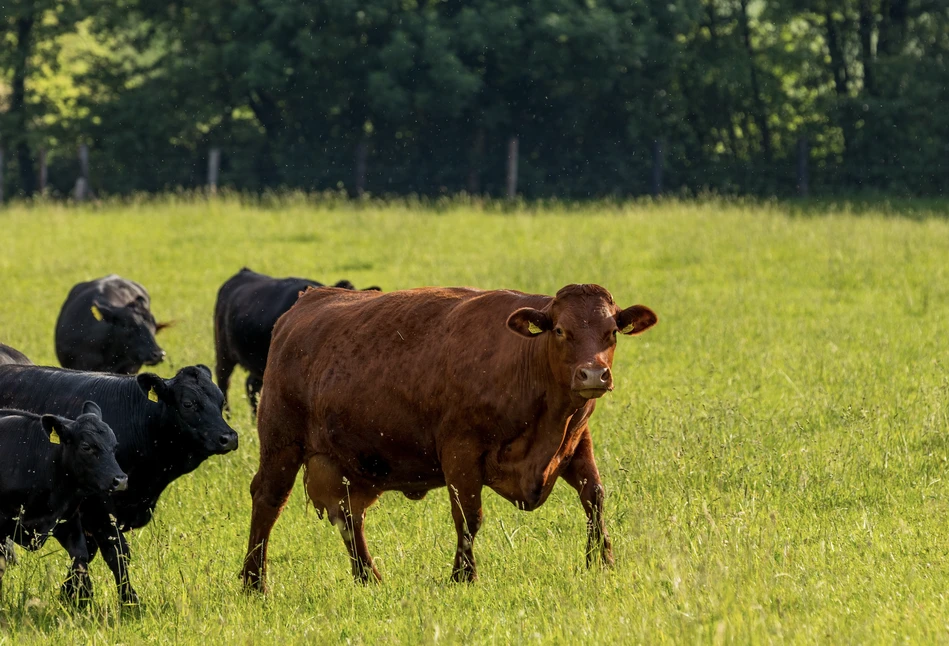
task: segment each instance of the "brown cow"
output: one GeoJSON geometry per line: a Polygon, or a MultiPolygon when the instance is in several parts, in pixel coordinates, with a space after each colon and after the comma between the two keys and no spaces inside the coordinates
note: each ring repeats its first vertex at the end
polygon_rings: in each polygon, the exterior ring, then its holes
{"type": "Polygon", "coordinates": [[[611,369],[617,333],[636,335],[657,323],[655,312],[639,304],[620,311],[607,290],[597,285],[568,285],[553,297],[509,291],[485,291],[463,288],[427,288],[387,293],[322,288],[306,292],[276,324],[265,374],[265,388],[259,411],[260,465],[251,485],[253,504],[248,551],[243,568],[244,587],[264,590],[268,538],[302,465],[307,494],[317,510],[339,528],[349,551],[354,578],[364,581],[380,577],[367,548],[363,525],[366,510],[384,491],[395,490],[420,500],[428,490],[447,485],[458,539],[452,576],[457,582],[477,579],[472,543],[482,522],[481,491],[485,485],[523,509],[534,510],[546,500],[559,476],[578,491],[588,522],[587,564],[598,556],[609,565],[613,555],[603,519],[604,492],[594,458],[588,422],[598,398],[614,388],[611,369]]]}

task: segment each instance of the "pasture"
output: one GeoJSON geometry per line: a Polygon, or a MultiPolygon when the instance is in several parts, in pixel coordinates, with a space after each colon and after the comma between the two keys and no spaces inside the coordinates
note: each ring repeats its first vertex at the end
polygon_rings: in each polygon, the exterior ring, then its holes
{"type": "Polygon", "coordinates": [[[8,571],[0,598],[0,643],[497,643],[945,642],[949,637],[949,418],[949,221],[942,203],[856,208],[844,205],[723,202],[509,206],[452,201],[431,203],[315,201],[289,195],[251,204],[227,196],[211,201],[173,195],[157,200],[76,207],[41,203],[0,209],[0,338],[38,363],[55,365],[52,327],[71,285],[114,272],[147,286],[156,318],[177,323],[158,337],[169,359],[156,370],[165,377],[193,362],[213,365],[212,312],[218,286],[244,265],[275,276],[296,275],[390,290],[425,285],[464,285],[552,293],[568,282],[596,282],[610,289],[620,306],[643,302],[658,312],[660,324],[640,337],[620,340],[614,365],[617,390],[601,400],[591,422],[595,453],[607,492],[607,520],[616,558],[615,570],[585,569],[585,520],[574,490],[560,483],[544,507],[527,514],[485,490],[485,522],[474,546],[481,580],[472,586],[448,583],[455,540],[446,490],[435,490],[419,503],[389,492],[367,514],[367,538],[385,581],[366,587],[353,585],[345,549],[336,529],[317,519],[298,486],[273,532],[268,597],[242,594],[238,576],[246,546],[250,505],[248,486],[257,465],[257,437],[238,371],[231,383],[232,423],[242,438],[238,451],[213,458],[169,487],[150,526],[130,534],[133,581],[145,605],[120,612],[111,575],[100,556],[91,565],[97,600],[85,611],[63,607],[57,597],[69,560],[54,540],[35,555],[19,549],[20,563],[8,571]]]}

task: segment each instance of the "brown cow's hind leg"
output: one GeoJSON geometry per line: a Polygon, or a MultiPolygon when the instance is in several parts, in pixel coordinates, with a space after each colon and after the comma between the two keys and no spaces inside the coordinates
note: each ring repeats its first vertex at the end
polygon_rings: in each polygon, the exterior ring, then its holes
{"type": "Polygon", "coordinates": [[[378,491],[354,486],[332,459],[324,455],[316,455],[308,460],[305,476],[305,481],[308,495],[318,511],[327,513],[328,520],[338,528],[349,553],[354,581],[365,583],[382,578],[369,552],[364,532],[365,511],[380,496],[378,491]]]}
{"type": "Polygon", "coordinates": [[[253,501],[249,542],[242,573],[242,577],[245,589],[266,592],[266,565],[267,549],[270,533],[290,494],[302,461],[301,450],[296,446],[291,446],[271,456],[261,456],[261,464],[251,483],[250,491],[253,501]]]}
{"type": "Polygon", "coordinates": [[[457,582],[472,582],[478,579],[473,550],[473,542],[483,520],[481,499],[482,477],[480,473],[467,457],[467,453],[461,451],[461,455],[455,453],[447,460],[443,458],[443,469],[451,503],[452,514],[457,536],[457,543],[451,579],[457,582]]]}
{"type": "Polygon", "coordinates": [[[588,567],[592,565],[598,553],[603,564],[609,566],[614,564],[611,541],[606,530],[603,510],[605,498],[605,491],[593,455],[591,438],[587,429],[586,435],[580,442],[571,461],[561,477],[578,491],[587,519],[588,539],[586,557],[588,567]]]}

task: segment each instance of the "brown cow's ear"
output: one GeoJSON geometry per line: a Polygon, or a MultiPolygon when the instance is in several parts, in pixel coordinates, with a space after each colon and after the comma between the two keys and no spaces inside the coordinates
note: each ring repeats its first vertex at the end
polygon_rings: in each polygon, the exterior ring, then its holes
{"type": "Polygon", "coordinates": [[[634,305],[623,310],[615,315],[616,324],[620,333],[628,335],[635,335],[639,334],[655,325],[658,320],[657,315],[648,307],[641,305],[634,305]]]}
{"type": "Polygon", "coordinates": [[[552,329],[552,322],[546,313],[532,308],[521,308],[512,313],[507,321],[507,327],[516,333],[529,338],[532,338],[552,329]]]}

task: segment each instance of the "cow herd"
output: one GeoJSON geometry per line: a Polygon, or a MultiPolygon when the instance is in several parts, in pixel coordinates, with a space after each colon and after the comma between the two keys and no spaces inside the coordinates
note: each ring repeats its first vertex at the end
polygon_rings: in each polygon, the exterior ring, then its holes
{"type": "Polygon", "coordinates": [[[149,295],[141,284],[113,275],[73,287],[55,325],[55,348],[62,368],[33,366],[25,355],[0,343],[0,584],[15,543],[35,551],[52,535],[73,560],[61,594],[71,603],[84,604],[93,596],[88,564],[100,550],[114,576],[122,603],[139,603],[129,575],[129,548],[125,533],[148,523],[166,486],[210,457],[238,449],[238,436],[224,419],[230,375],[238,364],[247,370],[246,394],[257,415],[261,462],[250,484],[252,507],[249,540],[242,573],[245,589],[264,591],[268,538],[302,468],[305,492],[319,514],[340,529],[356,581],[381,579],[368,549],[364,529],[366,510],[384,491],[397,491],[416,501],[433,488],[447,487],[457,538],[451,577],[458,582],[477,579],[473,543],[482,521],[481,496],[485,486],[526,511],[541,506],[560,477],[576,490],[587,519],[587,562],[613,563],[613,555],[603,516],[604,490],[594,458],[589,422],[598,398],[613,389],[612,362],[618,335],[636,335],[655,325],[658,317],[646,306],[619,307],[607,290],[597,285],[568,285],[552,296],[461,288],[421,288],[403,291],[357,290],[346,280],[330,288],[310,279],[272,278],[244,268],[220,287],[214,312],[215,382],[205,365],[186,366],[169,379],[138,370],[165,357],[154,336],[165,326],[151,315],[149,295]]]}

